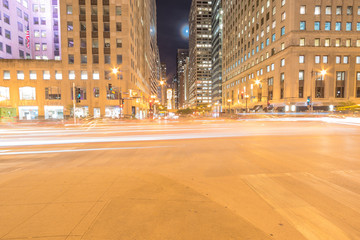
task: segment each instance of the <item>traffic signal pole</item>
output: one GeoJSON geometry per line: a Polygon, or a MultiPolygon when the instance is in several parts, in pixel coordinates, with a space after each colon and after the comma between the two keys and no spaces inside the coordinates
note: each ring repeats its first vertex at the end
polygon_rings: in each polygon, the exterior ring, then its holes
{"type": "Polygon", "coordinates": [[[73,112],[74,124],[76,124],[76,117],[75,112],[76,104],[75,100],[76,102],[75,97],[76,97],[75,94],[75,83],[73,83],[73,112]]]}

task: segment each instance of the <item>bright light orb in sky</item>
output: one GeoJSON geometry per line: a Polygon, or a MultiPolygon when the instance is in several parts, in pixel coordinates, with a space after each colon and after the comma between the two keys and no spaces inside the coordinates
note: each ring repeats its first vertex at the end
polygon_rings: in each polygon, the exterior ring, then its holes
{"type": "Polygon", "coordinates": [[[181,30],[181,34],[184,39],[188,39],[189,37],[189,27],[186,23],[186,25],[182,26],[181,30]]]}

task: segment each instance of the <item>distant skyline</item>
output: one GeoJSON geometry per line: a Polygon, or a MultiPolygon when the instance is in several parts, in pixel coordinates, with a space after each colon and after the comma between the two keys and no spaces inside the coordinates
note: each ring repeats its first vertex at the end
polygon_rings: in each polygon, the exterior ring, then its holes
{"type": "Polygon", "coordinates": [[[177,49],[182,48],[188,49],[188,40],[183,38],[182,33],[182,29],[184,25],[188,24],[188,18],[190,10],[191,0],[180,0],[176,1],[162,0],[157,0],[158,29],[158,46],[159,44],[161,62],[167,63],[167,69],[168,77],[171,77],[176,71],[176,55],[177,49]]]}

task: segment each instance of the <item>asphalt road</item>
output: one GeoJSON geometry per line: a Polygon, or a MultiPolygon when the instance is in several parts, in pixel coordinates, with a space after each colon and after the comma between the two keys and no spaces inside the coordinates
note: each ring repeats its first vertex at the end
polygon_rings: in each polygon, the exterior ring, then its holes
{"type": "Polygon", "coordinates": [[[265,119],[245,121],[211,121],[126,123],[110,125],[92,124],[75,127],[23,126],[0,127],[0,239],[75,240],[84,239],[185,240],[270,239],[293,240],[347,240],[360,239],[360,124],[352,121],[321,119],[300,121],[292,119],[272,120],[265,119]]]}

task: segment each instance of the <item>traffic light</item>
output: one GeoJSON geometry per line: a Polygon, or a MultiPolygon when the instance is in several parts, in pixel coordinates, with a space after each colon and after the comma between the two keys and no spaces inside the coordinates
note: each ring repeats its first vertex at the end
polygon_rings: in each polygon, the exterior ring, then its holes
{"type": "Polygon", "coordinates": [[[309,106],[311,102],[310,96],[308,96],[307,99],[307,105],[309,106]]]}
{"type": "Polygon", "coordinates": [[[79,103],[81,102],[81,89],[80,88],[76,88],[75,96],[76,98],[76,102],[79,103]]]}
{"type": "Polygon", "coordinates": [[[113,84],[108,84],[108,88],[110,92],[111,91],[113,90],[112,85],[113,84]]]}

